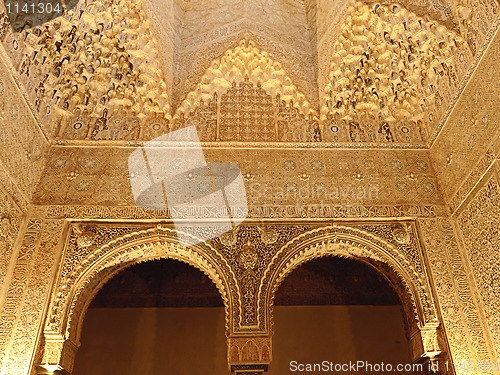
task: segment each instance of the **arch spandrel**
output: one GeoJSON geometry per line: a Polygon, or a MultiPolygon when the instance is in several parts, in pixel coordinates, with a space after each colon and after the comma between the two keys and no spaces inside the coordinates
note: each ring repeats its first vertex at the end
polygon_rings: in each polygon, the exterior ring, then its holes
{"type": "MultiPolygon", "coordinates": [[[[403,306],[412,355],[414,360],[431,351],[423,341],[424,333],[435,338],[431,345],[435,348],[439,346],[436,343],[438,339],[440,326],[434,301],[431,296],[430,285],[424,271],[419,272],[411,260],[391,243],[375,235],[361,229],[342,226],[328,226],[311,230],[296,237],[279,249],[270,262],[264,274],[258,293],[257,311],[260,330],[271,336],[273,327],[272,309],[274,296],[280,284],[294,269],[311,260],[322,257],[331,256],[336,256],[348,258],[364,262],[378,271],[396,291],[400,298],[403,306]]],[[[441,354],[441,349],[432,352],[441,354]]]]}
{"type": "Polygon", "coordinates": [[[112,240],[105,245],[90,252],[68,273],[61,277],[58,283],[46,323],[44,332],[46,341],[68,341],[77,347],[79,342],[80,331],[86,310],[92,299],[105,282],[121,270],[138,263],[150,260],[165,258],[174,259],[191,265],[199,269],[211,279],[218,289],[224,302],[226,313],[226,329],[229,333],[231,325],[231,317],[228,309],[238,309],[238,298],[233,298],[239,294],[234,274],[223,257],[218,254],[216,250],[209,245],[201,241],[196,245],[188,247],[181,247],[177,238],[178,232],[168,228],[158,227],[128,234],[112,240]]]}
{"type": "Polygon", "coordinates": [[[376,269],[398,293],[404,309],[408,336],[414,360],[445,355],[447,345],[443,343],[440,324],[422,258],[415,240],[414,228],[407,223],[367,223],[348,226],[327,225],[320,223],[307,225],[286,223],[261,225],[248,223],[237,230],[206,243],[202,242],[189,248],[181,247],[174,230],[163,223],[151,229],[132,229],[128,226],[108,226],[94,232],[99,238],[93,237],[92,225],[78,229],[70,239],[48,316],[44,336],[42,369],[57,365],[71,372],[79,340],[79,334],[87,307],[99,288],[110,278],[121,270],[136,263],[154,259],[171,258],[193,265],[210,277],[221,293],[226,309],[226,332],[228,336],[228,362],[234,370],[250,363],[268,366],[272,359],[272,305],[275,292],[284,278],[297,267],[310,260],[326,256],[339,256],[361,261],[376,269]],[[253,274],[254,280],[250,283],[244,278],[253,274]],[[101,244],[92,247],[93,242],[101,244]]]}

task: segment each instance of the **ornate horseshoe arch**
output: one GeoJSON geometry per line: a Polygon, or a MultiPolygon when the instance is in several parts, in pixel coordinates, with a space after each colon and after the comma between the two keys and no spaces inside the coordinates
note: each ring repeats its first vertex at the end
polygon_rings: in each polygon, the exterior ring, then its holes
{"type": "Polygon", "coordinates": [[[302,264],[314,259],[327,256],[338,256],[360,261],[374,268],[385,278],[398,294],[403,306],[405,314],[405,321],[410,343],[410,350],[413,361],[431,361],[445,355],[446,345],[443,341],[440,323],[437,317],[435,304],[431,296],[430,285],[424,270],[418,270],[409,258],[395,246],[377,236],[360,229],[342,226],[329,226],[312,230],[302,234],[287,243],[276,253],[265,272],[259,291],[258,300],[258,320],[262,325],[261,330],[271,337],[273,325],[272,308],[275,294],[282,281],[296,268],[302,264]]]}
{"type": "Polygon", "coordinates": [[[106,282],[120,271],[135,264],[146,261],[165,258],[178,260],[196,267],[208,276],[219,290],[225,306],[226,330],[229,335],[232,326],[230,309],[238,308],[240,298],[235,276],[226,260],[212,247],[204,242],[188,247],[181,247],[177,238],[178,233],[171,228],[158,227],[125,235],[115,239],[89,253],[72,268],[70,272],[65,272],[68,262],[72,262],[71,258],[65,254],[47,318],[42,343],[42,360],[38,368],[39,374],[51,374],[57,371],[63,373],[71,373],[77,348],[78,348],[82,326],[86,311],[93,298],[106,282]]]}

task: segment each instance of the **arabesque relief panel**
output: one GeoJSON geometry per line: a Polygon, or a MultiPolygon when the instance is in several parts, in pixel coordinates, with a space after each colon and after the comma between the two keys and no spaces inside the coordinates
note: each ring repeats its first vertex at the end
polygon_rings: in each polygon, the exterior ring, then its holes
{"type": "Polygon", "coordinates": [[[481,309],[483,312],[493,339],[497,355],[500,351],[500,298],[499,294],[500,286],[499,272],[500,256],[498,249],[500,248],[499,230],[500,226],[500,183],[498,165],[496,164],[491,172],[480,182],[481,186],[466,205],[456,216],[456,230],[459,235],[466,256],[470,264],[473,277],[476,286],[482,303],[481,309]]]}
{"type": "Polygon", "coordinates": [[[497,32],[477,69],[472,76],[440,134],[430,149],[433,162],[441,184],[444,197],[449,206],[452,213],[461,205],[480,178],[498,157],[500,148],[498,139],[500,123],[498,113],[500,106],[498,99],[500,92],[499,84],[492,84],[491,78],[497,81],[500,73],[500,63],[497,57],[500,53],[500,36],[497,32]]]}
{"type": "Polygon", "coordinates": [[[39,360],[37,349],[40,342],[40,328],[46,312],[45,309],[53,283],[54,271],[58,262],[64,221],[60,220],[42,220],[32,217],[27,219],[24,235],[13,269],[13,273],[8,288],[5,302],[0,313],[1,322],[0,341],[0,374],[4,375],[19,374],[29,374],[32,369],[33,361],[39,360]]]}
{"type": "Polygon", "coordinates": [[[433,285],[437,294],[441,317],[445,327],[453,361],[456,362],[455,370],[457,374],[468,374],[477,370],[480,363],[496,363],[497,359],[489,328],[484,320],[482,302],[477,298],[476,287],[468,275],[467,259],[463,255],[451,222],[449,218],[434,218],[432,219],[417,219],[425,253],[428,260],[428,271],[432,275],[433,285]]]}
{"type": "MultiPolygon", "coordinates": [[[[189,247],[179,247],[176,237],[182,233],[182,226],[176,226],[177,233],[169,222],[155,224],[88,222],[74,222],[58,273],[58,280],[53,291],[44,333],[46,341],[42,364],[45,368],[58,364],[70,372],[75,349],[79,346],[79,333],[87,305],[102,283],[121,269],[138,262],[159,258],[174,258],[198,267],[210,276],[219,289],[226,306],[226,327],[231,343],[241,348],[246,345],[239,338],[250,334],[263,340],[268,347],[266,356],[260,352],[260,359],[267,363],[271,360],[272,315],[270,309],[274,292],[285,275],[302,262],[322,256],[342,256],[370,262],[399,292],[405,311],[414,361],[423,356],[446,356],[446,343],[441,340],[441,330],[433,293],[413,220],[402,221],[334,223],[322,222],[306,222],[294,224],[267,222],[245,224],[212,240],[189,247]]],[[[215,227],[200,223],[195,225],[194,235],[204,239],[204,235],[215,227]]],[[[243,360],[233,352],[235,365],[254,364],[252,359],[243,360]]],[[[194,224],[186,222],[192,228],[194,224]]]]}
{"type": "Polygon", "coordinates": [[[0,97],[9,99],[0,101],[0,181],[8,190],[19,206],[24,207],[31,201],[33,191],[41,175],[45,161],[45,154],[48,149],[48,141],[43,135],[37,123],[11,74],[12,73],[11,64],[2,47],[0,45],[0,97]]]}
{"type": "MultiPolygon", "coordinates": [[[[443,196],[451,218],[450,236],[455,238],[456,257],[462,261],[461,270],[465,276],[461,277],[470,289],[467,298],[469,308],[466,314],[472,326],[476,321],[476,332],[483,331],[484,345],[475,344],[478,358],[482,358],[478,348],[484,347],[485,351],[482,356],[491,361],[498,357],[500,343],[498,306],[500,306],[497,281],[498,246],[499,189],[498,185],[499,123],[497,112],[500,107],[497,98],[499,94],[498,85],[492,83],[491,78],[496,81],[500,71],[500,66],[495,56],[500,52],[498,31],[487,50],[483,59],[469,81],[439,136],[430,149],[431,155],[443,196]],[[476,312],[473,316],[472,302],[476,312]]],[[[482,336],[470,335],[474,339],[482,336]]]]}
{"type": "MultiPolygon", "coordinates": [[[[416,151],[394,150],[381,153],[376,150],[331,150],[309,149],[305,150],[233,149],[205,148],[205,157],[208,162],[221,162],[235,164],[240,168],[245,186],[249,210],[265,207],[293,207],[306,209],[310,207],[390,206],[402,205],[419,206],[440,206],[442,202],[427,151],[416,151]]],[[[35,199],[36,204],[53,205],[135,206],[130,187],[130,174],[127,164],[132,148],[89,148],[55,147],[48,158],[47,167],[38,187],[35,199]]],[[[171,165],[176,166],[182,160],[172,160],[171,165]]]]}
{"type": "MultiPolygon", "coordinates": [[[[21,208],[17,206],[10,195],[0,183],[0,310],[4,304],[7,292],[7,288],[10,280],[9,274],[11,262],[15,260],[16,246],[16,242],[21,234],[21,229],[23,225],[23,212],[21,208]]],[[[4,326],[2,323],[2,317],[0,314],[0,332],[4,326]]],[[[3,333],[0,333],[0,337],[4,337],[3,333]]]]}
{"type": "MultiPolygon", "coordinates": [[[[324,222],[306,222],[294,224],[263,222],[244,225],[209,242],[214,251],[224,258],[229,267],[224,277],[234,273],[235,280],[230,289],[230,294],[239,296],[242,309],[232,309],[233,313],[229,318],[235,330],[257,325],[263,328],[270,324],[261,320],[266,315],[259,315],[258,288],[269,264],[279,262],[288,253],[279,249],[295,250],[296,246],[289,246],[304,234],[311,233],[304,243],[313,243],[314,233],[321,231],[326,235],[325,239],[318,238],[317,248],[313,246],[303,254],[305,261],[308,257],[332,255],[354,257],[374,256],[374,267],[383,258],[382,254],[370,255],[370,247],[349,251],[350,240],[342,241],[343,235],[352,232],[353,240],[364,238],[370,241],[381,241],[381,248],[389,249],[404,269],[410,273],[400,286],[404,290],[406,283],[421,280],[422,291],[410,298],[410,306],[417,299],[423,305],[413,307],[417,321],[426,324],[443,319],[452,356],[456,360],[469,359],[478,360],[491,358],[491,343],[472,296],[451,226],[445,218],[418,220],[422,229],[423,247],[420,246],[418,231],[412,220],[376,222],[363,222],[358,219],[349,223],[326,228],[324,222]],[[339,248],[330,252],[323,244],[326,238],[339,239],[339,248]],[[430,270],[435,284],[430,284],[427,274],[430,270]],[[435,295],[442,310],[437,309],[435,295]],[[444,248],[446,256],[441,255],[444,248]]],[[[7,333],[6,354],[21,353],[20,357],[5,359],[9,369],[28,369],[27,359],[37,341],[32,329],[34,324],[43,312],[40,306],[35,308],[34,304],[43,305],[44,296],[31,296],[28,285],[32,286],[32,291],[47,290],[56,260],[53,254],[49,260],[39,258],[50,248],[58,248],[57,242],[62,240],[62,221],[46,221],[31,219],[28,224],[24,243],[17,263],[9,297],[25,301],[9,314],[1,314],[13,320],[7,333]],[[46,265],[38,267],[38,261],[46,265]],[[13,296],[20,291],[22,296],[13,296]]],[[[118,238],[123,238],[113,246],[133,240],[135,234],[146,230],[158,241],[163,232],[173,227],[167,223],[158,225],[144,224],[75,222],[61,265],[59,286],[72,278],[76,265],[83,270],[99,263],[99,259],[113,248],[104,246],[118,238]]],[[[122,252],[122,257],[109,269],[114,272],[127,263],[122,252]]],[[[169,256],[160,248],[150,254],[154,257],[169,256]]],[[[48,318],[47,324],[56,329],[59,319],[48,318]]],[[[447,343],[438,340],[433,342],[445,352],[447,343]]],[[[199,233],[202,238],[206,229],[200,222],[199,233]]],[[[130,252],[130,256],[142,257],[140,248],[137,252],[130,252]]],[[[414,349],[419,351],[420,345],[430,345],[416,342],[414,349]]],[[[58,308],[56,316],[65,309],[58,308]]],[[[86,291],[87,299],[93,294],[86,291]]]]}

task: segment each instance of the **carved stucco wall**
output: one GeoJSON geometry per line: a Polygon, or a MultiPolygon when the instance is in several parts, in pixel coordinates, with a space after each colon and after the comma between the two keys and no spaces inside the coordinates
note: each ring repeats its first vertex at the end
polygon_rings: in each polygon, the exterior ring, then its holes
{"type": "Polygon", "coordinates": [[[483,313],[492,336],[494,348],[497,356],[500,351],[500,297],[499,293],[500,283],[498,271],[500,263],[499,245],[500,211],[500,192],[498,168],[496,165],[491,176],[487,176],[481,183],[482,185],[464,209],[456,217],[456,230],[471,269],[473,277],[483,309],[483,313]]]}
{"type": "MultiPolygon", "coordinates": [[[[338,216],[328,210],[335,207],[340,209],[348,207],[393,206],[436,207],[437,212],[442,202],[427,151],[392,150],[381,153],[376,150],[328,150],[322,149],[290,150],[205,148],[204,153],[207,161],[232,163],[239,166],[244,180],[249,208],[253,217],[266,216],[263,210],[290,206],[289,216],[297,216],[292,212],[311,209],[310,215],[338,216]],[[326,210],[321,214],[321,206],[326,210]]],[[[134,206],[134,201],[131,193],[127,160],[133,148],[88,148],[54,147],[49,155],[46,169],[38,187],[34,200],[38,205],[134,206]]],[[[387,207],[387,216],[395,214],[387,207]]],[[[180,159],[171,163],[182,163],[180,159]]]]}
{"type": "Polygon", "coordinates": [[[496,1],[461,4],[449,4],[434,2],[423,10],[424,2],[410,2],[397,5],[388,3],[338,2],[319,1],[318,6],[318,80],[320,92],[321,118],[324,141],[342,142],[361,142],[417,144],[424,147],[434,140],[448,114],[455,105],[457,97],[456,92],[462,89],[475,65],[484,51],[484,44],[490,40],[498,25],[498,5],[496,1]]]}
{"type": "Polygon", "coordinates": [[[39,180],[45,164],[45,154],[48,149],[48,142],[42,133],[38,125],[12,76],[13,68],[3,48],[0,45],[0,97],[9,99],[0,101],[0,158],[0,182],[10,189],[12,197],[20,207],[25,207],[31,200],[33,192],[39,180]]]}
{"type": "Polygon", "coordinates": [[[453,360],[460,364],[455,367],[456,374],[469,374],[478,370],[477,365],[482,361],[488,361],[493,364],[497,359],[489,328],[485,323],[482,304],[477,297],[475,284],[468,275],[467,262],[459,246],[450,218],[441,217],[432,219],[418,219],[420,232],[428,261],[428,269],[433,279],[433,284],[438,296],[438,300],[442,320],[444,324],[453,360]]]}
{"type": "MultiPolygon", "coordinates": [[[[86,306],[104,281],[122,268],[140,261],[164,257],[178,259],[197,266],[209,275],[220,290],[226,306],[226,326],[229,337],[229,360],[232,365],[269,363],[271,359],[272,314],[269,308],[278,284],[293,269],[307,260],[325,256],[341,256],[369,262],[383,274],[401,296],[406,314],[408,335],[414,360],[426,353],[432,355],[446,349],[446,343],[442,341],[433,291],[428,279],[424,257],[412,220],[395,222],[360,222],[347,226],[322,222],[297,224],[249,223],[216,239],[188,248],[178,247],[175,231],[170,223],[152,224],[75,222],[61,260],[58,279],[53,290],[45,328],[46,343],[43,347],[43,366],[58,365],[71,371],[86,306]]],[[[200,223],[196,228],[200,235],[211,229],[200,223]]]]}
{"type": "Polygon", "coordinates": [[[316,27],[313,29],[316,30],[317,59],[318,69],[318,87],[323,88],[327,85],[331,59],[333,52],[334,41],[339,37],[340,31],[340,26],[347,14],[349,6],[351,2],[347,0],[342,1],[328,0],[318,0],[316,3],[315,15],[316,27]]]}
{"type": "MultiPolygon", "coordinates": [[[[107,1],[87,3],[81,2],[64,16],[22,33],[12,33],[6,21],[1,25],[0,36],[15,68],[25,96],[48,136],[62,142],[67,139],[88,140],[148,140],[171,130],[169,123],[175,109],[197,89],[197,85],[217,85],[217,77],[204,76],[212,62],[238,46],[240,39],[247,37],[287,73],[287,85],[296,87],[312,108],[321,113],[321,123],[316,132],[324,134],[314,139],[343,144],[371,143],[392,147],[397,144],[403,147],[422,148],[434,137],[458,90],[469,69],[483,52],[483,42],[489,38],[495,23],[496,2],[463,4],[455,8],[435,6],[451,21],[441,23],[427,16],[419,6],[354,2],[321,1],[316,4],[298,1],[251,1],[229,3],[224,0],[211,4],[199,1],[143,2],[139,0],[121,2],[107,1]],[[470,22],[469,17],[475,17],[479,22],[470,22]]],[[[199,115],[208,123],[212,115],[209,110],[199,115]]],[[[267,80],[262,86],[273,86],[273,78],[264,76],[267,80]]],[[[284,118],[290,127],[296,126],[294,118],[284,118]]]]}
{"type": "MultiPolygon", "coordinates": [[[[210,61],[222,55],[227,46],[236,45],[246,31],[254,35],[257,43],[264,48],[276,59],[282,62],[290,73],[295,83],[308,97],[313,104],[318,104],[318,89],[310,85],[310,78],[318,77],[320,91],[325,87],[332,55],[331,51],[347,13],[347,5],[353,5],[355,1],[335,0],[307,1],[250,1],[230,4],[223,0],[209,5],[200,1],[149,2],[151,9],[162,16],[162,25],[170,24],[172,16],[176,45],[179,52],[174,67],[174,106],[178,105],[185,95],[194,88],[210,61]],[[318,74],[310,66],[318,60],[318,74]]],[[[498,14],[498,2],[493,0],[459,1],[421,1],[401,1],[402,10],[411,12],[418,19],[438,23],[452,32],[462,36],[474,55],[479,51],[498,14]]],[[[390,9],[395,5],[388,0],[380,3],[390,9]]],[[[375,2],[366,2],[367,6],[374,6],[375,2]]]]}
{"type": "MultiPolygon", "coordinates": [[[[419,319],[429,322],[435,317],[444,322],[453,360],[493,359],[491,339],[474,295],[474,288],[470,286],[450,222],[445,218],[420,218],[416,227],[411,220],[377,223],[351,218],[351,225],[321,229],[322,222],[290,225],[264,223],[245,225],[234,234],[229,234],[213,241],[214,253],[224,257],[235,274],[238,285],[249,293],[240,294],[244,306],[241,317],[235,309],[232,321],[236,323],[235,328],[240,324],[252,326],[255,316],[257,290],[267,265],[283,276],[288,272],[285,268],[270,266],[270,262],[281,263],[295,251],[294,262],[331,254],[359,258],[372,257],[378,270],[385,274],[384,268],[375,261],[384,259],[383,253],[374,253],[370,248],[351,246],[357,241],[382,241],[380,246],[399,262],[401,269],[416,275],[403,277],[403,280],[427,280],[427,272],[432,272],[433,286],[423,284],[424,291],[418,297],[421,301],[435,293],[440,309],[424,307],[419,319]],[[319,228],[327,236],[323,239],[315,234],[319,228]],[[325,241],[332,244],[332,249],[325,245],[325,241]],[[423,238],[420,246],[419,231],[423,238]]],[[[55,212],[49,208],[33,213],[41,219],[29,219],[18,259],[15,266],[13,280],[9,289],[8,300],[2,311],[4,350],[3,374],[26,374],[37,339],[37,331],[34,327],[39,326],[44,315],[49,285],[56,281],[52,278],[55,264],[62,278],[58,283],[60,289],[71,274],[95,265],[112,249],[125,244],[135,238],[133,234],[149,228],[157,243],[167,225],[156,228],[150,224],[81,223],[72,232],[63,259],[55,258],[66,237],[61,233],[63,221],[50,219],[55,212]]],[[[270,342],[265,339],[239,339],[235,336],[230,342],[234,362],[248,354],[248,341],[256,340],[256,350],[270,351],[270,342]]],[[[116,260],[108,270],[114,273],[127,262],[140,260],[149,253],[140,244],[135,251],[118,252],[116,260]]],[[[88,211],[84,208],[68,207],[66,213],[74,218],[92,218],[98,211],[105,212],[98,208],[88,211]]],[[[62,347],[55,343],[45,357],[47,361],[57,359],[62,347]]],[[[171,251],[160,247],[151,253],[151,257],[161,257],[171,251]]],[[[79,302],[88,303],[94,289],[82,286],[86,296],[79,302]]],[[[75,350],[66,348],[66,361],[73,356],[75,350]]],[[[61,295],[57,290],[53,290],[51,299],[61,295]]],[[[391,278],[396,287],[401,280],[391,278]]],[[[37,354],[33,361],[43,361],[37,354]]],[[[438,344],[447,351],[444,341],[438,344]]],[[[202,223],[199,228],[201,234],[205,230],[202,223]]],[[[49,313],[46,324],[53,321],[49,313]]],[[[466,370],[457,369],[457,373],[466,373],[466,370]]],[[[119,218],[111,212],[112,219],[119,218]]],[[[238,294],[235,289],[232,293],[233,297],[238,294]]],[[[95,281],[104,280],[100,275],[95,281]]],[[[64,286],[62,297],[67,293],[64,286]]],[[[195,256],[192,262],[199,262],[195,256]]],[[[173,254],[182,254],[175,250],[173,254]]],[[[418,341],[415,346],[418,351],[418,341]]]]}
{"type": "MultiPolygon", "coordinates": [[[[425,144],[433,140],[450,106],[454,106],[455,94],[474,63],[473,57],[483,53],[483,46],[474,45],[463,35],[427,17],[422,17],[400,6],[348,2],[336,15],[341,21],[329,38],[325,34],[318,44],[320,97],[324,140],[339,142],[357,142],[425,144]],[[329,50],[329,57],[322,49],[329,50]]],[[[495,26],[495,18],[485,18],[490,38],[495,26]]]]}
{"type": "Polygon", "coordinates": [[[498,266],[500,259],[498,255],[499,244],[498,233],[500,212],[498,155],[500,151],[500,142],[499,138],[500,124],[498,113],[500,108],[498,78],[500,71],[500,64],[497,57],[500,52],[500,37],[497,32],[484,57],[468,84],[441,134],[431,149],[432,155],[445,200],[452,217],[452,222],[467,272],[474,277],[469,278],[470,286],[478,291],[476,296],[478,305],[491,336],[491,353],[500,354],[500,306],[498,272],[498,266]],[[492,82],[490,77],[496,77],[492,82]]]}
{"type": "MultiPolygon", "coordinates": [[[[19,303],[31,274],[26,242],[29,235],[27,229],[28,223],[26,217],[28,213],[33,191],[44,167],[45,155],[48,144],[37,124],[11,75],[12,68],[4,50],[0,45],[0,97],[10,99],[0,101],[0,260],[0,354],[1,372],[4,368],[8,357],[7,350],[11,349],[16,318],[20,316],[19,303]]],[[[19,326],[25,331],[29,331],[32,338],[37,338],[36,332],[28,322],[19,326]]],[[[33,352],[34,347],[25,349],[27,353],[33,352]]],[[[44,298],[31,303],[44,303],[44,298]]],[[[39,309],[38,319],[43,311],[39,309]]],[[[29,367],[29,362],[25,366],[29,367]]],[[[16,346],[13,350],[20,347],[16,346]]]]}
{"type": "Polygon", "coordinates": [[[72,138],[74,133],[82,133],[90,139],[136,139],[140,136],[139,129],[150,139],[166,132],[165,124],[171,114],[167,86],[163,78],[163,70],[157,47],[157,40],[151,33],[151,23],[142,10],[142,3],[132,1],[120,2],[104,1],[86,4],[80,2],[75,9],[70,10],[63,16],[21,33],[16,33],[4,25],[0,37],[13,65],[21,87],[47,137],[54,138],[72,138]],[[149,129],[156,123],[160,123],[163,129],[149,129]]]}
{"type": "Polygon", "coordinates": [[[497,82],[500,69],[500,63],[497,57],[500,53],[500,36],[497,32],[482,60],[464,90],[440,134],[430,149],[434,166],[439,177],[442,192],[452,214],[464,201],[482,175],[496,159],[500,145],[498,138],[500,121],[498,115],[500,105],[498,100],[499,90],[497,82]]]}
{"type": "Polygon", "coordinates": [[[172,0],[157,1],[153,0],[145,0],[143,3],[143,10],[145,14],[149,19],[151,23],[150,27],[158,40],[157,48],[162,66],[161,68],[166,85],[167,94],[170,99],[173,95],[174,77],[174,63],[175,51],[179,44],[179,40],[176,27],[178,14],[178,5],[176,1],[172,0]]]}
{"type": "Polygon", "coordinates": [[[26,221],[23,238],[18,251],[17,258],[12,265],[12,274],[4,303],[0,313],[1,322],[0,363],[0,374],[4,375],[19,374],[29,374],[33,364],[38,358],[36,349],[40,339],[40,330],[36,327],[41,327],[46,311],[46,306],[53,281],[54,270],[57,264],[58,244],[62,237],[63,221],[59,220],[42,220],[30,216],[26,221]]]}
{"type": "Polygon", "coordinates": [[[203,1],[179,1],[179,21],[177,28],[181,47],[174,63],[175,76],[173,104],[177,105],[196,85],[211,61],[221,56],[228,47],[236,46],[245,33],[250,33],[257,44],[269,53],[271,57],[281,62],[299,88],[313,103],[317,104],[317,89],[315,85],[315,61],[310,41],[306,11],[301,1],[263,1],[259,0],[230,2],[221,0],[209,4],[203,1]]]}
{"type": "MultiPolygon", "coordinates": [[[[441,237],[446,245],[448,259],[430,263],[434,273],[441,273],[443,277],[435,278],[437,287],[449,291],[448,298],[443,298],[441,303],[444,319],[449,327],[458,327],[448,330],[449,335],[460,334],[459,320],[466,322],[463,327],[469,327],[464,332],[464,345],[457,345],[455,351],[465,357],[469,351],[479,360],[496,361],[500,352],[500,299],[498,293],[498,266],[500,259],[498,255],[499,244],[498,233],[500,212],[498,168],[499,140],[498,136],[500,122],[498,116],[500,91],[498,85],[500,66],[497,57],[500,52],[500,39],[497,32],[486,53],[464,90],[442,131],[430,150],[442,193],[451,218],[437,223],[441,237]],[[445,262],[449,263],[449,276],[445,276],[445,262]],[[445,279],[451,275],[455,278],[454,283],[445,279]],[[453,309],[453,293],[458,302],[453,309]]],[[[429,257],[435,257],[431,245],[428,250],[429,257]]],[[[424,232],[437,230],[423,227],[424,232]]]]}
{"type": "MultiPolygon", "coordinates": [[[[498,36],[463,93],[442,132],[429,151],[326,149],[313,143],[289,149],[269,144],[261,148],[250,142],[246,150],[215,147],[205,149],[208,161],[238,162],[244,178],[252,218],[306,219],[310,218],[349,219],[348,228],[361,228],[383,238],[391,249],[410,262],[421,277],[431,273],[430,296],[439,308],[433,312],[443,322],[453,358],[457,360],[497,359],[499,353],[498,246],[498,152],[498,92],[489,78],[498,76],[498,36]],[[401,246],[396,239],[406,238],[394,234],[398,221],[411,223],[417,218],[418,224],[410,229],[414,246],[401,246]],[[361,218],[391,220],[381,224],[361,224],[361,218]],[[445,212],[445,202],[452,218],[445,212]]],[[[13,64],[2,49],[0,91],[10,102],[3,101],[0,116],[2,144],[0,151],[0,278],[0,375],[27,374],[32,365],[42,360],[36,349],[47,314],[47,306],[61,263],[60,252],[65,243],[64,219],[76,220],[107,219],[99,233],[116,232],[116,219],[125,221],[123,233],[137,231],[137,222],[170,218],[169,212],[149,211],[135,207],[129,189],[127,159],[133,148],[79,147],[52,147],[44,168],[45,141],[32,114],[38,117],[34,96],[25,91],[28,105],[21,94],[27,78],[17,82],[22,56],[10,50],[15,38],[2,30],[13,64]]],[[[180,2],[164,3],[165,12],[176,9],[177,14],[165,24],[152,16],[157,5],[152,2],[143,7],[145,15],[151,18],[151,30],[164,29],[156,36],[169,41],[157,51],[159,61],[167,66],[175,63],[170,52],[176,46],[185,46],[186,54],[179,54],[178,64],[192,60],[190,81],[176,88],[175,75],[164,74],[164,83],[180,103],[184,97],[180,93],[195,90],[209,63],[229,50],[234,50],[247,30],[259,49],[281,63],[294,82],[314,105],[314,88],[303,83],[313,81],[315,56],[301,49],[306,40],[281,39],[283,29],[270,30],[268,24],[254,22],[255,18],[229,25],[220,25],[214,32],[203,37],[188,33],[181,36],[170,28],[187,20],[180,2]]],[[[428,4],[423,1],[404,5],[421,18],[427,13],[418,10],[418,6],[430,6],[428,14],[465,40],[473,51],[479,51],[497,17],[498,1],[457,3],[436,1],[428,4]],[[451,12],[455,17],[443,17],[451,12]]],[[[271,230],[262,232],[255,226],[242,231],[236,241],[230,236],[222,237],[218,250],[226,255],[241,278],[242,288],[255,288],[263,262],[252,277],[247,272],[255,262],[268,260],[266,250],[277,235],[271,230]],[[250,238],[255,239],[254,247],[245,246],[250,238]]],[[[331,3],[319,1],[318,5],[293,3],[288,10],[300,9],[293,27],[317,25],[309,30],[310,40],[318,42],[320,72],[329,74],[332,40],[339,35],[335,24],[326,28],[324,21],[338,14],[340,19],[347,14],[339,3],[335,13],[331,3]]],[[[234,339],[230,340],[230,356],[236,363],[255,358],[270,359],[270,341],[266,338],[234,339]]],[[[301,222],[299,232],[283,228],[282,239],[291,240],[310,228],[310,223],[301,222]]],[[[253,300],[246,298],[246,313],[240,318],[251,323],[253,300]]],[[[267,23],[283,16],[268,16],[267,23]]],[[[31,35],[24,48],[36,39],[31,35]]],[[[471,369],[456,368],[459,374],[471,369]]],[[[182,65],[178,65],[180,77],[183,73],[182,65]]],[[[41,88],[35,83],[32,93],[41,88]]]]}
{"type": "Polygon", "coordinates": [[[46,303],[52,279],[52,270],[56,263],[56,245],[61,237],[60,229],[62,221],[43,221],[31,206],[32,194],[43,171],[48,144],[19,88],[20,83],[15,81],[12,77],[15,70],[2,46],[0,46],[0,130],[0,316],[0,371],[1,375],[28,374],[31,366],[31,359],[39,338],[39,333],[37,328],[44,316],[46,303]]]}
{"type": "MultiPolygon", "coordinates": [[[[5,299],[10,278],[10,263],[15,260],[15,252],[18,247],[16,243],[17,238],[22,237],[20,232],[23,222],[23,212],[21,208],[16,205],[10,195],[6,190],[3,185],[0,185],[0,308],[3,306],[5,299]]],[[[6,336],[4,322],[0,314],[0,340],[4,340],[6,336]]],[[[10,303],[15,303],[15,301],[10,301],[10,303]]]]}

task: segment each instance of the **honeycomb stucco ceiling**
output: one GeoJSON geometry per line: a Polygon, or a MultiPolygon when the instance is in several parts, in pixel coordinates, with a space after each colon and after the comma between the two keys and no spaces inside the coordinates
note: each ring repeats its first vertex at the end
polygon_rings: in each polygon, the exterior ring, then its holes
{"type": "MultiPolygon", "coordinates": [[[[46,134],[60,144],[89,142],[131,144],[152,139],[173,129],[180,110],[186,122],[208,123],[213,120],[216,127],[220,128],[222,102],[221,81],[211,73],[224,61],[228,73],[225,82],[241,75],[259,76],[252,89],[262,87],[269,97],[269,110],[279,114],[281,106],[293,108],[296,113],[280,121],[275,119],[276,138],[260,139],[258,123],[254,127],[255,141],[288,142],[322,142],[334,147],[376,147],[426,148],[435,137],[498,23],[498,1],[485,1],[381,3],[322,0],[316,2],[288,1],[208,2],[200,1],[131,1],[117,2],[106,0],[78,4],[77,8],[46,24],[15,33],[5,23],[0,35],[28,103],[46,134]],[[196,92],[219,92],[212,105],[216,116],[204,109],[208,100],[195,100],[196,92]],[[252,46],[243,57],[234,58],[234,52],[241,43],[252,46]],[[285,128],[305,135],[280,137],[285,128]],[[295,94],[281,92],[276,87],[294,87],[295,94]],[[254,69],[269,70],[270,74],[255,73],[254,69]]],[[[229,136],[203,139],[203,141],[239,141],[229,136]]],[[[252,117],[258,119],[263,106],[254,106],[252,117]]],[[[237,78],[234,93],[240,95],[241,87],[237,78]]],[[[242,103],[236,103],[236,107],[228,111],[238,111],[242,103]]],[[[250,135],[242,140],[249,141],[254,136],[250,135]]],[[[231,118],[244,115],[231,113],[231,118]]]]}

